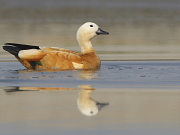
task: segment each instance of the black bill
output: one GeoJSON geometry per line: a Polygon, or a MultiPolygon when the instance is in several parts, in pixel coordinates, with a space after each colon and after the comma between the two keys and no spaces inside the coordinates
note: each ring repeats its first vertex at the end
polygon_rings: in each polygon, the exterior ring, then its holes
{"type": "Polygon", "coordinates": [[[98,28],[98,31],[96,31],[97,36],[98,35],[102,34],[103,35],[108,35],[109,33],[105,31],[101,30],[103,29],[98,28]]]}

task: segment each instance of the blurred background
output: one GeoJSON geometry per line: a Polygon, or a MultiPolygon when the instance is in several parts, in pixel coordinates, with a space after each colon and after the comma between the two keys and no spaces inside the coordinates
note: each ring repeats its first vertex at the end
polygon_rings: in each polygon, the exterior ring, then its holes
{"type": "MultiPolygon", "coordinates": [[[[90,0],[34,0],[0,0],[0,44],[2,45],[7,42],[37,45],[44,46],[55,46],[74,50],[79,52],[80,50],[76,40],[76,30],[84,23],[90,21],[97,23],[102,29],[107,31],[111,34],[107,36],[99,36],[93,39],[93,46],[100,56],[102,60],[132,60],[171,59],[180,59],[180,0],[90,0]]],[[[0,47],[0,59],[11,59],[14,58],[0,47]]]]}

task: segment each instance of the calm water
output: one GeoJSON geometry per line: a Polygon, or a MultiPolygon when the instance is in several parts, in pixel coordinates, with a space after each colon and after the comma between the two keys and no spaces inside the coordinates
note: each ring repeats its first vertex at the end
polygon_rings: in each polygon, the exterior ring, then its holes
{"type": "Polygon", "coordinates": [[[94,38],[92,42],[102,61],[102,66],[100,70],[50,71],[28,71],[9,54],[0,47],[0,134],[5,135],[34,135],[65,134],[69,135],[74,134],[103,134],[107,135],[111,134],[142,135],[180,135],[180,82],[180,61],[180,4],[180,0],[110,0],[93,0],[89,1],[85,0],[77,0],[79,1],[68,0],[64,1],[50,0],[0,0],[0,44],[2,45],[7,42],[30,44],[45,46],[55,46],[69,49],[80,52],[76,39],[76,32],[80,25],[88,21],[92,21],[96,23],[104,30],[108,31],[111,34],[107,36],[98,36],[94,38]]]}
{"type": "Polygon", "coordinates": [[[167,135],[171,134],[176,135],[180,134],[180,109],[179,105],[180,101],[180,75],[176,73],[180,72],[179,61],[103,61],[101,69],[98,71],[87,70],[67,71],[27,71],[17,62],[0,62],[0,100],[1,98],[0,106],[1,110],[0,117],[0,132],[5,135],[42,134],[95,134],[126,134],[130,135],[135,134],[145,135],[143,134],[167,135]]]}

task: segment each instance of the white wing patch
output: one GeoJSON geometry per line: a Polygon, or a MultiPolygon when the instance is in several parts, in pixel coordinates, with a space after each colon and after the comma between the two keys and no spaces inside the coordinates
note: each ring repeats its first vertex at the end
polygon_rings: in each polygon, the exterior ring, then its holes
{"type": "Polygon", "coordinates": [[[83,64],[79,64],[79,63],[72,62],[75,69],[82,69],[83,68],[83,64]]]}
{"type": "Polygon", "coordinates": [[[21,50],[18,54],[18,56],[22,59],[28,60],[29,61],[38,61],[43,58],[46,54],[41,51],[41,50],[34,49],[30,49],[28,50],[21,50]]]}

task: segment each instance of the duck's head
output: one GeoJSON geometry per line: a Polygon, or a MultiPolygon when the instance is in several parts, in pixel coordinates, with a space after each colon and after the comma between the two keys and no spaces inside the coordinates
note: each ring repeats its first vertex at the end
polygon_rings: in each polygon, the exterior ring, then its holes
{"type": "Polygon", "coordinates": [[[104,35],[108,35],[109,33],[105,31],[104,31],[101,29],[100,29],[98,25],[92,22],[87,22],[85,23],[78,29],[77,34],[76,36],[78,41],[81,39],[86,40],[90,40],[97,35],[101,35],[100,34],[104,35]]]}

